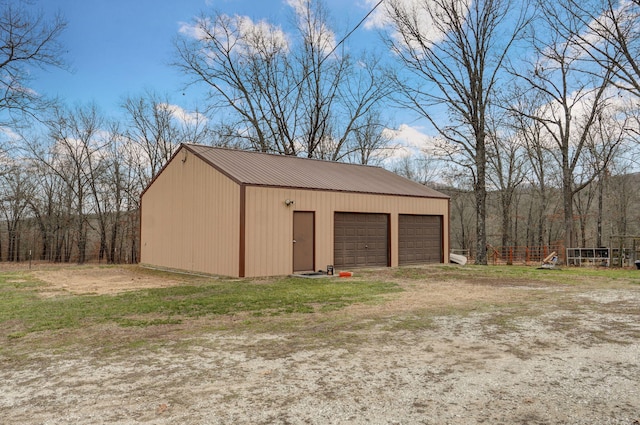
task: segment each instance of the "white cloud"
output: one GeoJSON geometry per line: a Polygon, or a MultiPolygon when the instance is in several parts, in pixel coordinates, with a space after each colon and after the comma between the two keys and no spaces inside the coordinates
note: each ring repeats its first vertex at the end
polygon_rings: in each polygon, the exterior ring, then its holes
{"type": "MultiPolygon", "coordinates": [[[[387,12],[384,7],[384,3],[379,6],[376,9],[369,17],[365,23],[365,28],[370,29],[375,29],[384,28],[392,24],[389,16],[387,12]]],[[[379,0],[365,0],[366,7],[370,9],[375,7],[379,0]]]]}
{"type": "Polygon", "coordinates": [[[10,142],[14,142],[20,140],[20,135],[17,133],[11,128],[4,126],[0,126],[0,134],[2,134],[3,138],[7,138],[10,142]]]}
{"type": "MultiPolygon", "coordinates": [[[[289,47],[289,42],[286,33],[280,27],[263,20],[254,22],[249,16],[221,14],[213,21],[209,18],[197,18],[193,24],[181,22],[179,33],[202,42],[205,44],[215,38],[217,44],[227,46],[234,53],[242,55],[270,55],[280,51],[286,51],[289,47]]],[[[209,53],[210,55],[214,55],[213,51],[209,53]]]]}
{"type": "Polygon", "coordinates": [[[424,133],[424,129],[420,127],[413,127],[407,124],[402,124],[396,129],[385,129],[384,133],[392,142],[396,147],[391,157],[397,159],[414,156],[423,153],[433,154],[436,149],[436,142],[433,137],[424,133]]]}
{"type": "Polygon", "coordinates": [[[278,26],[273,25],[264,20],[255,22],[250,18],[246,16],[236,16],[238,30],[245,41],[244,45],[247,52],[254,54],[263,53],[270,54],[279,51],[287,51],[289,48],[288,38],[285,32],[278,26]]]}
{"type": "Polygon", "coordinates": [[[602,39],[602,34],[613,34],[617,31],[616,27],[620,25],[623,32],[626,27],[632,27],[637,19],[636,5],[631,0],[620,0],[618,7],[607,12],[588,24],[588,30],[582,34],[582,38],[590,45],[596,45],[600,42],[605,42],[602,39]],[[615,19],[610,15],[613,14],[615,19]]]}
{"type": "Polygon", "coordinates": [[[305,14],[308,9],[309,4],[309,0],[286,0],[286,3],[292,8],[293,8],[297,16],[301,16],[305,15],[305,14]]]}
{"type": "MultiPolygon", "coordinates": [[[[445,35],[441,30],[448,26],[444,19],[448,15],[437,9],[437,3],[418,0],[385,0],[373,13],[364,25],[366,29],[383,29],[391,32],[391,36],[398,44],[414,49],[420,49],[421,43],[434,44],[443,40],[445,35]],[[398,11],[404,16],[408,17],[409,21],[394,19],[394,10],[398,11]],[[437,16],[438,22],[434,22],[433,16],[437,16]],[[415,30],[419,34],[414,34],[415,30]]],[[[466,14],[469,9],[471,0],[458,0],[456,6],[459,11],[466,14]]],[[[366,4],[372,8],[377,4],[379,0],[365,0],[366,4]]]]}
{"type": "Polygon", "coordinates": [[[543,50],[543,56],[550,59],[541,59],[537,65],[538,69],[547,69],[553,67],[557,62],[553,59],[557,56],[557,52],[562,52],[565,57],[574,59],[589,58],[590,50],[597,49],[606,49],[605,44],[609,42],[608,38],[610,34],[614,34],[618,31],[615,26],[619,26],[623,32],[629,28],[633,28],[638,17],[634,8],[638,7],[631,0],[620,0],[615,8],[606,10],[603,14],[592,19],[586,23],[581,33],[572,34],[569,41],[556,45],[552,43],[543,50]],[[613,15],[616,19],[611,19],[613,15]]]}
{"type": "Polygon", "coordinates": [[[208,18],[204,19],[199,17],[193,24],[185,22],[180,22],[179,33],[191,38],[201,41],[207,39],[207,34],[204,28],[211,28],[211,22],[208,18]]]}
{"type": "Polygon", "coordinates": [[[311,33],[307,34],[317,43],[324,54],[326,56],[332,53],[337,45],[335,34],[330,28],[325,25],[324,21],[316,16],[312,15],[313,11],[310,5],[310,0],[286,0],[286,2],[294,11],[302,27],[308,28],[311,33]]]}
{"type": "Polygon", "coordinates": [[[198,112],[189,112],[177,105],[170,104],[164,103],[158,104],[158,108],[162,108],[170,112],[173,118],[177,120],[181,123],[189,126],[192,125],[196,125],[204,123],[208,120],[204,115],[198,112]]]}
{"type": "MultiPolygon", "coordinates": [[[[566,102],[570,105],[571,119],[574,123],[580,123],[584,118],[589,116],[593,108],[594,102],[598,101],[602,104],[606,104],[607,108],[602,111],[601,116],[607,116],[614,117],[622,111],[628,108],[633,104],[635,97],[631,94],[613,87],[608,87],[601,99],[596,100],[597,87],[589,91],[583,90],[571,93],[566,102]]],[[[565,112],[562,105],[559,101],[555,100],[553,102],[543,106],[538,113],[538,115],[552,122],[565,122],[565,112]]]]}

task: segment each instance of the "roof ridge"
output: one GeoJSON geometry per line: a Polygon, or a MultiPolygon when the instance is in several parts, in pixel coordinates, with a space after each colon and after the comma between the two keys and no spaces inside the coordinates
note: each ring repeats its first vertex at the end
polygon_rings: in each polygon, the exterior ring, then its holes
{"type": "Polygon", "coordinates": [[[302,160],[314,161],[318,162],[365,167],[387,170],[383,167],[374,165],[354,163],[314,158],[302,157],[295,155],[290,155],[271,152],[266,152],[228,147],[214,146],[192,143],[181,143],[184,145],[192,147],[201,148],[239,152],[250,154],[267,155],[272,157],[287,158],[302,160]]]}
{"type": "Polygon", "coordinates": [[[379,194],[436,198],[448,198],[448,196],[430,187],[397,174],[382,167],[291,156],[221,147],[184,143],[180,146],[192,152],[218,171],[237,183],[242,185],[337,191],[344,192],[379,194]]]}

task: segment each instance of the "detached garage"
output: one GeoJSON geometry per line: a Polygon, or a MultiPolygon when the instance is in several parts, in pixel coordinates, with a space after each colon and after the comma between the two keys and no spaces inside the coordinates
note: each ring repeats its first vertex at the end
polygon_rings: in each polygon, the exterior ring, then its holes
{"type": "Polygon", "coordinates": [[[449,198],[443,194],[378,167],[366,166],[195,145],[183,144],[141,196],[141,263],[165,268],[238,277],[270,276],[325,269],[328,264],[340,270],[362,267],[377,267],[448,262],[449,240],[449,198]]]}

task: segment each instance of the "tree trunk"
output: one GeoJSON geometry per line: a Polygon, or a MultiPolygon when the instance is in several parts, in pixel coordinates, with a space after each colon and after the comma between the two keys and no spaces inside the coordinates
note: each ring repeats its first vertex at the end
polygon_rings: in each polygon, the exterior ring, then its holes
{"type": "Polygon", "coordinates": [[[546,220],[545,216],[546,210],[546,195],[543,189],[541,187],[541,203],[539,211],[540,215],[538,219],[538,237],[537,242],[538,246],[543,246],[545,241],[545,230],[546,220]]]}
{"type": "Polygon", "coordinates": [[[596,247],[603,247],[602,240],[602,229],[603,207],[604,181],[602,178],[598,182],[599,186],[598,191],[598,203],[597,220],[596,243],[596,247]]]}
{"type": "Polygon", "coordinates": [[[507,264],[511,266],[512,262],[510,258],[504,250],[509,248],[512,244],[511,239],[511,225],[512,227],[511,212],[512,195],[511,190],[507,189],[502,191],[501,196],[502,217],[501,220],[501,244],[504,254],[507,255],[507,264]]]}
{"type": "Polygon", "coordinates": [[[475,264],[480,265],[487,265],[487,248],[486,225],[486,199],[487,195],[486,190],[486,152],[484,142],[484,137],[478,134],[476,146],[476,163],[477,177],[474,188],[476,200],[476,223],[477,228],[476,243],[476,255],[475,264]]]}
{"type": "Polygon", "coordinates": [[[564,229],[565,233],[564,238],[566,248],[575,247],[575,237],[573,217],[573,192],[570,180],[570,171],[566,170],[563,186],[563,198],[564,220],[564,229]]]}

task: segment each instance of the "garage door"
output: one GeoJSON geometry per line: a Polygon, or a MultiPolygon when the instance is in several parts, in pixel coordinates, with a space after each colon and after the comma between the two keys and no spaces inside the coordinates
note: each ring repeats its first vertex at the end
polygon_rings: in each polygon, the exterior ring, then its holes
{"type": "Polygon", "coordinates": [[[420,264],[429,263],[439,263],[443,261],[442,254],[442,216],[424,215],[399,215],[399,245],[398,252],[400,265],[420,264]]]}
{"type": "Polygon", "coordinates": [[[356,267],[389,266],[389,216],[385,214],[355,213],[346,213],[336,212],[334,218],[334,267],[356,267]]]}

